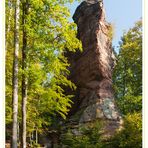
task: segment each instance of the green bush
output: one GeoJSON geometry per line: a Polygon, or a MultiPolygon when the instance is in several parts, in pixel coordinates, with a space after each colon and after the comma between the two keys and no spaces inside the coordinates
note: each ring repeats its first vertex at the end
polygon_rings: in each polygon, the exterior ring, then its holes
{"type": "Polygon", "coordinates": [[[110,145],[114,148],[142,148],[142,117],[141,113],[134,112],[136,113],[126,115],[124,119],[124,128],[120,131],[118,131],[115,135],[110,141],[111,142],[110,145]]]}
{"type": "Polygon", "coordinates": [[[79,131],[81,133],[78,135],[74,135],[69,129],[68,131],[63,137],[61,141],[64,146],[64,148],[142,148],[142,117],[141,113],[138,113],[136,112],[132,114],[127,114],[124,118],[124,125],[122,129],[122,130],[116,132],[114,136],[109,139],[108,138],[105,142],[101,137],[102,133],[102,124],[101,124],[98,122],[91,124],[88,126],[81,127],[79,131]]]}
{"type": "Polygon", "coordinates": [[[102,132],[101,133],[102,124],[99,122],[95,122],[97,123],[90,123],[88,126],[84,126],[79,129],[80,134],[79,135],[75,135],[70,131],[72,130],[68,130],[68,132],[63,136],[62,141],[62,145],[64,145],[64,147],[69,148],[104,148],[104,145],[101,138],[102,132]]]}

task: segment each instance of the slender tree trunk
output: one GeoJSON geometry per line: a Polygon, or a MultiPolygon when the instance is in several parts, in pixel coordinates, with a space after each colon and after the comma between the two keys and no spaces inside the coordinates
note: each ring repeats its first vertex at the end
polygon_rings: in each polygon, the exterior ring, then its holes
{"type": "Polygon", "coordinates": [[[20,129],[19,124],[18,122],[18,143],[20,146],[20,139],[19,141],[20,137],[19,134],[20,136],[20,132],[19,127],[20,129]]]}
{"type": "Polygon", "coordinates": [[[22,148],[26,148],[27,144],[26,143],[26,112],[27,96],[27,78],[26,74],[27,66],[27,56],[26,58],[27,50],[27,32],[25,26],[26,22],[26,18],[28,6],[26,5],[28,5],[28,1],[26,0],[27,1],[23,3],[23,15],[22,19],[23,23],[23,40],[22,55],[22,69],[24,72],[22,76],[22,148]]]}
{"type": "Polygon", "coordinates": [[[30,145],[32,148],[32,133],[30,136],[30,145]]]}
{"type": "Polygon", "coordinates": [[[35,130],[36,136],[36,144],[38,144],[38,133],[37,129],[35,130]]]}
{"type": "Polygon", "coordinates": [[[15,17],[14,15],[15,23],[14,40],[14,54],[13,71],[13,78],[12,82],[13,86],[13,92],[12,96],[13,106],[13,117],[12,134],[12,143],[11,147],[13,148],[17,148],[17,131],[18,123],[17,119],[18,109],[18,63],[19,47],[19,20],[20,8],[19,10],[20,1],[18,0],[16,0],[15,9],[15,17]]]}

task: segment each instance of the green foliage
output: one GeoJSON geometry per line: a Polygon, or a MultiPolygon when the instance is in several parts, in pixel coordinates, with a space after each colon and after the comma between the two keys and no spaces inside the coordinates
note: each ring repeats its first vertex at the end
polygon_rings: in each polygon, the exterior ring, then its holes
{"type": "MultiPolygon", "coordinates": [[[[27,136],[29,137],[34,130],[38,129],[38,133],[42,132],[44,127],[48,127],[54,124],[56,125],[58,121],[54,122],[56,116],[60,116],[65,119],[72,103],[71,99],[73,96],[69,95],[65,95],[63,87],[69,87],[72,89],[76,88],[74,84],[69,80],[67,78],[69,74],[68,68],[69,64],[64,54],[67,50],[74,52],[78,49],[83,50],[80,42],[76,37],[76,25],[68,21],[70,14],[68,9],[65,4],[74,0],[29,0],[29,8],[28,15],[25,16],[26,20],[25,28],[27,32],[27,70],[23,71],[21,68],[21,56],[22,40],[20,40],[19,71],[19,114],[18,118],[20,123],[21,119],[20,109],[21,107],[21,77],[24,73],[28,79],[28,89],[27,112],[27,136]]],[[[140,20],[134,27],[124,34],[120,46],[120,52],[117,58],[118,59],[118,63],[115,69],[114,76],[114,85],[117,104],[122,112],[125,116],[125,124],[124,129],[115,136],[112,140],[110,147],[119,148],[141,148],[141,137],[142,125],[140,112],[142,107],[142,24],[140,20]]],[[[12,106],[12,70],[14,43],[14,21],[13,17],[9,20],[9,15],[14,16],[14,2],[11,1],[12,5],[8,5],[8,0],[6,0],[6,50],[7,48],[6,57],[6,124],[11,126],[12,106]],[[11,15],[9,11],[12,7],[11,15]],[[7,31],[10,25],[9,33],[7,31]]],[[[74,136],[70,131],[67,133],[62,141],[62,143],[68,147],[93,148],[107,148],[107,147],[101,138],[101,125],[100,123],[80,129],[81,135],[74,136]]],[[[111,40],[113,35],[113,30],[111,26],[109,33],[111,40]]],[[[21,19],[20,22],[20,39],[22,36],[22,30],[21,19]]],[[[22,3],[21,5],[21,17],[22,15],[22,3]]],[[[11,136],[8,132],[7,135],[11,136]]]]}
{"type": "Polygon", "coordinates": [[[114,31],[115,28],[114,24],[109,24],[108,29],[108,36],[111,42],[113,40],[115,29],[114,31]]]}
{"type": "Polygon", "coordinates": [[[37,144],[34,140],[31,145],[28,146],[31,148],[40,148],[42,146],[39,144],[37,144]]]}
{"type": "Polygon", "coordinates": [[[6,81],[5,80],[6,85],[5,89],[6,93],[6,123],[9,124],[13,121],[12,120],[11,118],[12,116],[12,98],[11,100],[12,96],[12,72],[13,56],[13,44],[14,46],[13,42],[14,36],[13,30],[14,32],[14,28],[10,27],[14,25],[14,20],[12,16],[14,15],[14,10],[12,8],[13,3],[11,6],[8,0],[6,0],[6,11],[7,13],[5,14],[6,20],[7,20],[5,25],[6,27],[5,26],[6,30],[5,28],[6,36],[6,63],[5,67],[6,67],[5,73],[6,73],[5,77],[6,81]],[[11,19],[8,18],[11,16],[11,19]]]}
{"type": "Polygon", "coordinates": [[[134,112],[136,113],[126,115],[124,119],[124,127],[121,131],[117,132],[115,136],[111,139],[111,143],[110,145],[114,148],[114,147],[119,148],[142,148],[142,119],[141,121],[142,116],[141,113],[138,113],[134,112]]]}
{"type": "Polygon", "coordinates": [[[142,108],[142,22],[141,20],[136,23],[134,27],[130,29],[126,34],[125,32],[122,38],[122,42],[120,44],[120,51],[118,56],[117,54],[117,65],[116,65],[113,77],[115,93],[116,102],[120,110],[124,117],[124,126],[123,130],[119,131],[111,140],[111,144],[113,148],[115,147],[118,148],[141,148],[142,146],[142,114],[141,116],[142,108]]]}
{"type": "Polygon", "coordinates": [[[61,141],[62,145],[64,145],[65,148],[71,148],[69,147],[76,148],[142,148],[142,122],[141,117],[142,119],[142,114],[140,113],[136,113],[136,112],[132,114],[128,114],[123,118],[124,122],[123,128],[116,132],[114,136],[107,139],[102,139],[102,128],[103,124],[99,124],[101,123],[99,122],[94,123],[89,126],[85,126],[82,128],[80,128],[79,133],[78,135],[74,135],[71,130],[67,130],[69,131],[63,136],[61,141]]]}
{"type": "Polygon", "coordinates": [[[115,93],[115,97],[118,105],[120,109],[123,114],[132,113],[135,111],[141,111],[142,105],[142,21],[138,21],[133,28],[131,28],[128,32],[123,34],[122,41],[120,44],[120,51],[118,56],[117,57],[117,64],[115,68],[113,77],[115,93]]]}
{"type": "Polygon", "coordinates": [[[103,148],[105,147],[105,143],[103,141],[101,137],[102,133],[102,123],[98,122],[94,122],[96,123],[90,123],[90,125],[86,126],[83,125],[79,130],[79,135],[74,135],[69,129],[68,132],[63,136],[62,141],[62,145],[63,145],[67,148],[71,148],[69,147],[76,148],[103,148]]]}
{"type": "MultiPolygon", "coordinates": [[[[69,64],[66,57],[64,55],[65,51],[70,51],[74,52],[77,50],[82,50],[81,42],[76,38],[76,25],[68,21],[68,17],[70,16],[70,12],[66,6],[66,4],[74,0],[59,0],[61,1],[53,0],[30,0],[28,13],[25,17],[25,24],[24,26],[27,33],[27,61],[26,59],[27,69],[22,71],[21,66],[22,59],[21,54],[22,42],[21,38],[20,40],[19,63],[19,113],[18,117],[20,123],[21,119],[21,88],[21,79],[23,73],[28,79],[27,116],[27,136],[37,128],[39,133],[43,131],[43,127],[50,126],[52,122],[52,117],[58,115],[65,119],[70,107],[72,103],[71,99],[73,96],[69,95],[65,95],[63,87],[69,87],[72,89],[76,88],[74,84],[69,80],[67,78],[69,74],[68,68],[69,64]]],[[[9,23],[8,19],[9,15],[9,11],[6,11],[6,31],[9,25],[11,30],[7,33],[6,40],[7,45],[6,62],[6,124],[11,124],[11,119],[12,111],[11,107],[12,101],[12,61],[14,46],[13,48],[14,40],[13,41],[14,36],[13,34],[14,30],[13,25],[14,23],[12,18],[9,23]]],[[[12,5],[12,16],[14,16],[14,1],[9,1],[12,5]]],[[[20,38],[22,37],[22,21],[20,18],[20,38]]],[[[21,19],[22,17],[22,8],[24,1],[22,1],[20,8],[21,19]]],[[[10,6],[6,0],[6,10],[10,10],[10,6]]]]}
{"type": "Polygon", "coordinates": [[[30,127],[30,132],[32,127],[37,127],[40,129],[44,126],[49,126],[52,122],[52,116],[58,113],[65,119],[70,107],[72,102],[71,99],[72,96],[64,94],[63,86],[68,87],[75,90],[75,85],[71,81],[67,79],[69,72],[67,69],[69,65],[65,56],[63,55],[66,50],[72,51],[76,51],[76,49],[81,49],[81,44],[76,37],[76,27],[74,23],[70,23],[67,18],[70,16],[69,10],[65,7],[65,3],[70,1],[53,1],[55,0],[50,1],[46,0],[45,1],[35,0],[31,0],[30,3],[29,13],[26,17],[27,21],[25,25],[27,31],[28,37],[28,50],[27,54],[28,62],[28,69],[26,73],[28,77],[28,105],[27,109],[28,115],[27,117],[28,125],[27,127],[30,127]],[[34,118],[33,122],[29,122],[33,120],[34,118]]]}

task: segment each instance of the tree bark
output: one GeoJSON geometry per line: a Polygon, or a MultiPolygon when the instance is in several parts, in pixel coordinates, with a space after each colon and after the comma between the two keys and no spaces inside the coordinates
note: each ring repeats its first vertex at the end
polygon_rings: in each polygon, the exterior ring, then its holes
{"type": "Polygon", "coordinates": [[[38,132],[36,128],[35,132],[36,136],[36,144],[38,144],[38,132]]]}
{"type": "Polygon", "coordinates": [[[23,72],[22,79],[22,145],[21,143],[22,147],[22,148],[26,148],[27,144],[26,143],[26,112],[27,96],[27,78],[26,74],[27,66],[27,56],[26,58],[27,52],[27,32],[25,27],[26,21],[26,17],[28,9],[28,1],[26,0],[26,2],[23,2],[23,15],[22,19],[23,23],[23,40],[22,55],[22,68],[23,72]]]}
{"type": "Polygon", "coordinates": [[[13,111],[13,117],[12,134],[12,143],[11,147],[13,148],[17,148],[17,131],[18,123],[17,119],[18,111],[18,63],[19,47],[19,18],[20,10],[19,6],[20,4],[20,0],[16,0],[15,7],[15,15],[14,17],[15,23],[14,40],[14,54],[13,71],[13,81],[12,79],[13,89],[12,99],[13,105],[12,109],[13,111]]]}

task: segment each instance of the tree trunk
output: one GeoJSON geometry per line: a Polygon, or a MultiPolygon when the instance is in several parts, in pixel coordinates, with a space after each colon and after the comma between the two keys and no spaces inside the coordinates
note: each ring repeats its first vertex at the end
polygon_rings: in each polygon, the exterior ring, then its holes
{"type": "Polygon", "coordinates": [[[23,3],[23,15],[22,19],[23,23],[23,40],[22,55],[22,68],[23,72],[22,79],[22,148],[26,148],[27,144],[26,146],[26,111],[27,95],[27,78],[26,74],[27,66],[27,60],[26,56],[27,52],[27,32],[25,26],[26,20],[27,10],[28,1],[27,1],[23,3]]]}
{"type": "Polygon", "coordinates": [[[18,135],[17,133],[18,137],[17,135],[18,139],[18,145],[20,145],[20,139],[19,141],[20,137],[20,135],[19,137],[20,133],[19,127],[20,129],[19,124],[18,122],[18,135]]]}
{"type": "Polygon", "coordinates": [[[30,147],[32,147],[32,133],[30,136],[30,147]]]}
{"type": "Polygon", "coordinates": [[[12,146],[10,147],[15,148],[17,148],[17,131],[18,123],[17,119],[18,109],[18,63],[19,47],[19,20],[20,8],[19,10],[20,1],[18,0],[16,0],[15,9],[15,17],[14,15],[15,23],[14,40],[14,54],[13,71],[13,78],[12,82],[13,86],[13,92],[12,96],[13,106],[13,117],[12,134],[12,146]]]}
{"type": "Polygon", "coordinates": [[[36,136],[36,144],[38,144],[38,133],[37,129],[35,130],[36,136]]]}

